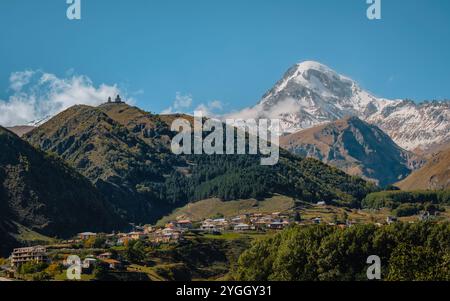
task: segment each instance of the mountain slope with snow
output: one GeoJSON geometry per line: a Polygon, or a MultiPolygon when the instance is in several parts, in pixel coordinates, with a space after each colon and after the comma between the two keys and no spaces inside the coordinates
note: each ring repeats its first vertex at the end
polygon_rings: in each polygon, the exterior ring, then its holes
{"type": "Polygon", "coordinates": [[[392,137],[395,142],[405,149],[412,150],[419,148],[426,148],[438,143],[450,141],[450,102],[435,102],[419,104],[409,101],[379,98],[362,89],[356,82],[349,78],[341,75],[324,65],[313,61],[307,61],[296,65],[289,69],[284,76],[271,90],[267,92],[256,106],[245,109],[230,116],[242,118],[277,118],[281,120],[282,133],[292,133],[319,125],[331,122],[350,116],[355,116],[378,126],[392,137]]]}

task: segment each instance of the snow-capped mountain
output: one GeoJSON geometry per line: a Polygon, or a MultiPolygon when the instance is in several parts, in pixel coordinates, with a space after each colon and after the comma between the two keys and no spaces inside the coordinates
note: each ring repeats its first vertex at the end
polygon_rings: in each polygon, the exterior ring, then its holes
{"type": "Polygon", "coordinates": [[[231,115],[232,117],[247,118],[277,118],[281,120],[282,133],[292,133],[318,125],[338,120],[348,116],[356,116],[368,122],[375,124],[391,136],[394,141],[405,149],[412,150],[419,148],[426,148],[434,144],[450,140],[450,102],[437,102],[417,104],[411,101],[385,99],[376,97],[363,89],[353,80],[339,74],[323,64],[311,61],[306,61],[293,66],[275,86],[263,96],[262,100],[255,106],[231,115]]]}

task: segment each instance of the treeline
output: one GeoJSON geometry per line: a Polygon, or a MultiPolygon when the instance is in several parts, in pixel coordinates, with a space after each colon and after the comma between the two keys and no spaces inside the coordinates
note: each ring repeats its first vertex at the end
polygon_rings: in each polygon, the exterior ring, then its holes
{"type": "Polygon", "coordinates": [[[307,202],[325,201],[342,205],[357,206],[368,193],[375,191],[375,186],[357,177],[352,177],[337,169],[328,166],[314,159],[305,159],[287,154],[282,154],[279,165],[271,166],[261,166],[259,156],[241,155],[190,156],[187,161],[191,162],[190,174],[186,176],[176,172],[166,180],[164,194],[169,202],[176,202],[180,200],[189,201],[195,201],[215,197],[226,201],[239,199],[254,198],[259,199],[269,196],[274,193],[280,193],[307,202]]]}
{"type": "Polygon", "coordinates": [[[363,208],[375,209],[386,208],[395,209],[404,204],[423,204],[427,203],[437,205],[450,205],[450,190],[446,190],[444,191],[417,191],[413,192],[397,191],[386,191],[371,193],[365,197],[362,203],[363,208]]]}
{"type": "Polygon", "coordinates": [[[369,256],[376,255],[381,258],[382,280],[393,281],[450,281],[450,223],[438,224],[429,223],[407,224],[399,223],[380,228],[372,225],[360,225],[345,229],[327,226],[314,226],[306,227],[296,226],[286,230],[274,237],[255,242],[252,247],[243,253],[239,259],[237,268],[233,275],[236,280],[249,281],[367,281],[366,273],[369,266],[366,262],[369,256]]]}

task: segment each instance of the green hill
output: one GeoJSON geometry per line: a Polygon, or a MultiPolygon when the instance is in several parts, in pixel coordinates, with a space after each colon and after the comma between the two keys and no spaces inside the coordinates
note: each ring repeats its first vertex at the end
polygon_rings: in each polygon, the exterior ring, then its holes
{"type": "Polygon", "coordinates": [[[163,116],[151,114],[125,104],[106,104],[99,107],[75,106],[58,115],[48,122],[24,136],[29,142],[45,151],[57,154],[78,171],[89,179],[128,221],[148,223],[155,221],[169,212],[190,202],[211,198],[218,198],[226,201],[230,200],[254,198],[259,199],[278,193],[312,203],[321,200],[349,205],[356,204],[374,187],[358,177],[351,177],[343,172],[312,159],[304,159],[282,150],[279,164],[275,166],[261,166],[259,155],[220,155],[174,156],[169,148],[171,138],[176,134],[170,131],[171,120],[180,116],[175,115],[163,116]]]}
{"type": "Polygon", "coordinates": [[[14,238],[19,234],[21,226],[45,235],[63,237],[70,236],[80,231],[92,230],[90,231],[112,230],[123,225],[123,223],[108,205],[99,192],[94,188],[90,182],[73,169],[67,166],[60,160],[37,150],[11,132],[0,127],[0,234],[2,250],[8,249],[15,244],[14,238]]]}

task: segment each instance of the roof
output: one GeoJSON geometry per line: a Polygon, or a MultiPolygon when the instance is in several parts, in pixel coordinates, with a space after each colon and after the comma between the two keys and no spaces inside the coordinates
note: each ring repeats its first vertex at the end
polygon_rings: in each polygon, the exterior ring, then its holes
{"type": "Polygon", "coordinates": [[[121,264],[121,262],[117,260],[111,259],[104,259],[101,261],[109,264],[121,264]]]}
{"type": "Polygon", "coordinates": [[[272,222],[271,225],[282,225],[286,223],[283,222],[272,222]]]}
{"type": "Polygon", "coordinates": [[[89,261],[94,262],[92,261],[97,261],[97,259],[93,258],[85,258],[84,261],[89,261]]]}
{"type": "Polygon", "coordinates": [[[182,220],[177,222],[179,224],[188,224],[193,223],[189,220],[182,220]]]}
{"type": "Polygon", "coordinates": [[[242,224],[244,223],[240,224],[239,224],[234,227],[249,227],[249,225],[247,224],[242,224]]]}

